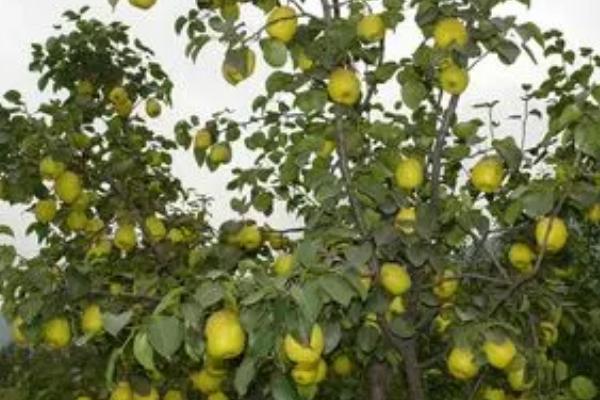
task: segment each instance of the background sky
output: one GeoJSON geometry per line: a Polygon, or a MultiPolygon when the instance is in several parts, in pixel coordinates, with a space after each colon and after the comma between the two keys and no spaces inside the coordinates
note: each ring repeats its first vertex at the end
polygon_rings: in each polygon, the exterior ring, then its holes
{"type": "MultiPolygon", "coordinates": [[[[156,52],[156,58],[163,66],[175,83],[174,110],[166,110],[158,121],[152,122],[156,129],[171,137],[175,122],[194,113],[205,119],[214,112],[226,108],[238,110],[238,115],[244,116],[253,98],[261,92],[267,70],[259,66],[257,73],[250,79],[234,88],[226,83],[220,76],[220,66],[224,50],[217,43],[206,47],[195,64],[183,56],[185,40],[176,36],[173,29],[174,20],[194,5],[194,0],[160,0],[152,10],[145,12],[132,8],[125,0],[113,11],[106,0],[0,0],[0,59],[1,65],[0,94],[12,88],[20,90],[30,105],[37,104],[48,96],[38,94],[36,87],[37,77],[28,72],[30,43],[42,41],[53,32],[52,25],[60,21],[60,14],[67,9],[76,9],[92,3],[91,14],[104,21],[120,20],[132,26],[132,34],[138,37],[156,52]]],[[[538,83],[546,68],[542,65],[535,66],[525,55],[517,64],[508,68],[498,68],[500,62],[494,57],[490,57],[480,64],[472,74],[469,90],[461,101],[461,113],[472,114],[472,104],[497,98],[501,102],[496,117],[500,120],[521,110],[519,98],[521,83],[538,83]]],[[[521,5],[508,5],[501,8],[501,14],[516,14],[521,21],[533,20],[544,29],[553,27],[564,31],[569,44],[598,48],[600,43],[600,28],[598,22],[600,3],[596,0],[534,0],[530,10],[521,5]]],[[[212,175],[197,168],[190,153],[178,152],[174,158],[173,171],[186,185],[214,197],[213,219],[216,224],[231,217],[228,204],[231,196],[223,188],[234,165],[248,165],[253,157],[234,150],[234,163],[212,175]]],[[[31,220],[23,208],[11,208],[0,202],[0,224],[10,224],[18,234],[14,242],[22,255],[33,255],[36,250],[35,238],[24,238],[24,230],[31,220]]],[[[388,41],[389,57],[394,59],[409,54],[421,40],[421,35],[410,21],[404,24],[388,41]]],[[[261,26],[264,17],[256,10],[244,7],[241,13],[252,29],[261,26]]],[[[272,226],[282,228],[294,225],[294,221],[279,209],[269,221],[272,226]]],[[[518,125],[503,124],[498,131],[500,136],[518,133],[518,125]]],[[[395,86],[385,91],[382,96],[392,99],[399,94],[395,86]]],[[[543,125],[539,123],[531,129],[538,136],[543,130],[543,125]]],[[[308,0],[309,8],[317,7],[319,2],[315,0],[308,0]]]]}

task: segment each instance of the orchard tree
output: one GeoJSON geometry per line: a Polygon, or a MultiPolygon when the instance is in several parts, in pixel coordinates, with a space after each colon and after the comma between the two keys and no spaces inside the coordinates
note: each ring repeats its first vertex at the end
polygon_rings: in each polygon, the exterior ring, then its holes
{"type": "MultiPolygon", "coordinates": [[[[188,13],[175,20],[175,31],[188,39],[184,54],[195,61],[209,41],[223,45],[222,75],[232,85],[256,85],[249,120],[237,120],[230,112],[216,110],[208,121],[192,116],[175,124],[173,140],[152,131],[146,123],[171,104],[172,83],[143,42],[131,39],[125,24],[106,24],[86,16],[87,8],[67,12],[55,35],[34,46],[30,70],[39,74],[38,88],[51,94],[36,110],[28,108],[17,91],[7,91],[0,107],[0,199],[29,209],[37,219],[26,231],[39,239],[39,255],[24,259],[9,245],[0,246],[2,313],[11,319],[14,345],[0,356],[1,399],[110,399],[114,400],[243,399],[501,400],[506,399],[590,400],[596,398],[600,366],[600,87],[593,83],[600,60],[589,48],[571,50],[558,30],[542,31],[534,23],[496,14],[496,7],[509,0],[414,0],[290,2],[218,0],[197,0],[188,13]],[[521,57],[542,58],[551,65],[538,88],[526,83],[514,100],[515,114],[507,119],[520,121],[521,132],[506,131],[507,121],[496,121],[494,100],[475,105],[482,119],[461,118],[457,105],[469,86],[469,74],[487,57],[504,69],[521,57]],[[212,171],[229,165],[238,140],[256,157],[251,166],[235,166],[227,188],[233,192],[231,219],[218,228],[210,226],[210,199],[183,187],[169,169],[175,149],[192,151],[199,167],[212,171]],[[404,45],[393,33],[400,24],[414,24],[422,34],[422,42],[399,61],[386,54],[386,47],[404,45]],[[303,226],[273,227],[247,218],[251,210],[269,217],[278,203],[303,226]],[[251,31],[243,17],[251,7],[265,13],[260,29],[251,31]],[[271,69],[263,89],[251,76],[258,62],[271,69]],[[540,138],[528,135],[532,119],[545,130],[540,138]]],[[[131,0],[117,5],[151,11],[157,0],[131,0]]]]}

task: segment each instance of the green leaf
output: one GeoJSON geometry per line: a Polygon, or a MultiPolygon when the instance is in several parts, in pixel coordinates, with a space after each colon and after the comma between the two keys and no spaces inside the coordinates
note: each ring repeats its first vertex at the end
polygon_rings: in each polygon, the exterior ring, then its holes
{"type": "Polygon", "coordinates": [[[133,315],[132,311],[129,310],[119,314],[114,314],[107,312],[103,312],[103,321],[104,329],[110,334],[115,337],[118,336],[119,332],[129,323],[133,315]]]}
{"type": "Polygon", "coordinates": [[[311,112],[317,112],[322,110],[325,106],[327,102],[328,97],[326,91],[316,89],[312,89],[305,92],[299,93],[296,98],[295,103],[298,108],[303,112],[307,114],[311,112]]]}
{"type": "Polygon", "coordinates": [[[409,108],[414,109],[418,108],[420,104],[425,98],[427,95],[427,89],[420,81],[410,80],[403,83],[402,88],[402,98],[404,102],[409,108]]]}
{"type": "Polygon", "coordinates": [[[237,369],[235,373],[234,382],[234,386],[236,390],[240,397],[242,397],[246,395],[248,387],[254,378],[256,374],[256,367],[254,358],[245,357],[241,364],[237,369]]]}
{"type": "Polygon", "coordinates": [[[153,371],[157,371],[154,363],[153,350],[151,346],[146,332],[139,332],[135,337],[133,347],[133,352],[136,359],[146,370],[153,371]]]}
{"type": "Polygon", "coordinates": [[[405,319],[401,317],[395,317],[390,323],[390,328],[394,334],[402,338],[406,339],[412,337],[416,332],[415,327],[409,322],[405,319]]]}
{"type": "Polygon", "coordinates": [[[378,329],[373,326],[366,326],[364,325],[359,328],[356,339],[358,346],[363,352],[367,353],[371,353],[376,346],[379,339],[380,334],[378,329]]]}
{"type": "Polygon", "coordinates": [[[532,188],[531,188],[525,193],[521,199],[524,212],[530,217],[535,218],[550,213],[554,207],[555,199],[555,194],[551,187],[537,186],[532,188]]]}
{"type": "Polygon", "coordinates": [[[574,132],[575,146],[582,152],[597,159],[600,159],[600,124],[595,124],[587,120],[584,120],[575,127],[574,132]]]}
{"type": "Polygon", "coordinates": [[[307,321],[312,324],[316,321],[323,305],[322,299],[318,289],[318,285],[313,282],[307,282],[302,288],[298,286],[293,286],[290,291],[292,296],[307,321]]]}
{"type": "Polygon", "coordinates": [[[276,374],[273,378],[271,382],[271,387],[272,395],[274,400],[301,400],[296,390],[294,385],[289,378],[284,375],[276,374]]]}
{"type": "Polygon", "coordinates": [[[357,295],[356,290],[348,283],[346,279],[341,276],[333,274],[323,276],[319,279],[319,283],[322,289],[336,302],[344,307],[348,306],[353,297],[357,295]]]}
{"type": "Polygon", "coordinates": [[[199,288],[195,291],[194,298],[201,308],[205,309],[217,303],[223,299],[224,295],[224,291],[222,287],[218,282],[209,281],[201,284],[199,288]]]}
{"type": "Polygon", "coordinates": [[[16,250],[15,250],[14,246],[6,245],[0,245],[0,271],[13,265],[17,256],[16,250]]]}
{"type": "Polygon", "coordinates": [[[157,352],[166,358],[171,357],[180,347],[183,341],[184,335],[184,331],[182,323],[177,318],[170,316],[153,316],[148,327],[148,336],[151,344],[157,352]]]}
{"type": "Polygon", "coordinates": [[[304,241],[299,243],[295,252],[295,257],[298,262],[309,268],[313,267],[318,261],[317,257],[318,245],[316,242],[308,241],[304,241]]]}
{"type": "Polygon", "coordinates": [[[521,165],[522,159],[522,153],[520,149],[517,145],[513,137],[507,137],[503,139],[494,140],[492,144],[494,148],[500,155],[504,160],[508,166],[511,171],[517,171],[521,165]]]}
{"type": "Polygon", "coordinates": [[[278,40],[274,39],[264,39],[260,41],[260,45],[262,50],[265,61],[271,66],[276,68],[281,67],[286,64],[287,58],[287,49],[284,43],[278,40]]]}
{"type": "Polygon", "coordinates": [[[508,40],[504,40],[495,46],[494,50],[498,56],[501,61],[505,64],[509,65],[514,63],[520,54],[521,50],[517,45],[512,42],[508,40]]]}
{"type": "Polygon", "coordinates": [[[160,302],[156,307],[153,313],[155,315],[162,313],[165,310],[175,305],[179,304],[181,296],[184,291],[184,287],[178,287],[172,289],[162,298],[160,302]]]}
{"type": "Polygon", "coordinates": [[[554,368],[554,372],[555,378],[558,383],[560,383],[566,380],[569,374],[569,372],[568,365],[564,362],[562,360],[558,360],[555,364],[554,368]]]}
{"type": "Polygon", "coordinates": [[[353,246],[346,249],[345,256],[350,265],[357,268],[362,267],[367,264],[371,257],[373,252],[372,246],[368,243],[364,243],[357,246],[353,246]]]}

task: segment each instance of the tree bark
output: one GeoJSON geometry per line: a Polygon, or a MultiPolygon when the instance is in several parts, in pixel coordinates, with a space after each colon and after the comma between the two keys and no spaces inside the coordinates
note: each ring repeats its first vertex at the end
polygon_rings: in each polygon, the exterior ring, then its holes
{"type": "Polygon", "coordinates": [[[389,375],[387,366],[381,362],[375,362],[370,366],[368,371],[369,391],[369,400],[387,400],[387,390],[389,383],[389,375]]]}
{"type": "Polygon", "coordinates": [[[400,350],[403,358],[410,400],[425,400],[425,394],[422,382],[422,372],[419,364],[417,352],[417,342],[415,337],[401,341],[400,350]]]}

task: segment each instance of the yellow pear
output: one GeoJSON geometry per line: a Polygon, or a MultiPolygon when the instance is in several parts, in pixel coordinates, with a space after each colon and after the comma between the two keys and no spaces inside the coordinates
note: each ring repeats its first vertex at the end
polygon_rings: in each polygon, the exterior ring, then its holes
{"type": "Polygon", "coordinates": [[[420,160],[410,157],[402,160],[397,166],[395,172],[395,180],[398,187],[407,190],[413,190],[421,186],[424,181],[424,169],[420,160]]]}
{"type": "Polygon", "coordinates": [[[73,203],[78,198],[82,191],[82,185],[80,177],[76,174],[70,171],[65,171],[59,176],[55,182],[54,189],[59,198],[64,202],[68,204],[73,203]]]}
{"type": "Polygon", "coordinates": [[[586,215],[586,219],[590,222],[596,224],[600,223],[600,203],[595,203],[587,210],[586,215]]]}
{"type": "Polygon", "coordinates": [[[322,144],[318,152],[317,151],[317,156],[320,158],[329,158],[335,149],[336,147],[336,142],[332,140],[324,140],[322,144]]]}
{"type": "Polygon", "coordinates": [[[302,363],[297,364],[293,369],[291,374],[294,381],[299,385],[305,386],[314,384],[317,380],[318,374],[318,362],[310,364],[302,363]]]}
{"type": "Polygon", "coordinates": [[[504,179],[505,173],[502,161],[498,157],[490,156],[491,157],[486,157],[476,163],[476,165],[472,168],[470,180],[474,187],[478,190],[485,193],[492,193],[497,192],[500,188],[504,179]]]}
{"type": "Polygon", "coordinates": [[[82,191],[75,201],[71,204],[71,207],[76,210],[83,211],[87,209],[89,205],[92,200],[92,194],[88,191],[82,191]]]}
{"type": "Polygon", "coordinates": [[[207,320],[204,331],[206,340],[206,351],[209,357],[217,359],[229,359],[237,357],[244,351],[246,339],[246,335],[240,322],[239,317],[234,311],[224,309],[213,313],[207,320]]]}
{"type": "Polygon", "coordinates": [[[262,235],[259,228],[256,224],[252,224],[248,225],[244,225],[237,234],[237,242],[241,248],[245,250],[250,251],[258,249],[262,243],[262,235]]]}
{"type": "Polygon", "coordinates": [[[110,400],[133,400],[133,392],[129,382],[125,381],[120,381],[114,388],[111,393],[110,400]]]}
{"type": "Polygon", "coordinates": [[[514,268],[521,272],[527,273],[531,271],[533,267],[533,264],[536,258],[536,256],[534,252],[528,244],[519,242],[520,243],[515,243],[510,247],[508,257],[511,264],[514,268]]]}
{"type": "Polygon", "coordinates": [[[286,253],[281,253],[275,260],[273,264],[273,269],[276,275],[283,277],[290,275],[294,266],[294,258],[292,254],[286,253]]]}
{"type": "Polygon", "coordinates": [[[92,400],[92,398],[88,396],[79,396],[75,399],[78,400],[92,400]]]}
{"type": "Polygon", "coordinates": [[[434,38],[435,46],[441,49],[446,49],[452,46],[455,46],[461,48],[467,44],[468,40],[468,35],[467,30],[463,22],[455,18],[444,18],[436,23],[434,29],[434,38]]]}
{"type": "Polygon", "coordinates": [[[555,344],[558,340],[559,333],[557,328],[555,324],[549,321],[543,321],[539,324],[541,340],[545,346],[551,346],[555,344]]]}
{"type": "Polygon", "coordinates": [[[132,113],[134,104],[131,100],[126,100],[126,101],[114,105],[114,108],[116,112],[119,116],[123,118],[127,118],[132,113]]]}
{"type": "Polygon", "coordinates": [[[348,106],[354,105],[359,99],[361,95],[361,85],[359,80],[353,71],[343,68],[337,68],[330,74],[327,88],[330,98],[336,103],[348,106]]]}
{"type": "Polygon", "coordinates": [[[91,304],[85,308],[82,314],[81,321],[81,327],[82,331],[86,334],[93,335],[100,333],[103,329],[104,326],[100,307],[96,304],[91,304]]]}
{"type": "Polygon", "coordinates": [[[76,210],[74,210],[68,213],[67,220],[67,226],[70,230],[75,232],[82,231],[86,228],[88,222],[88,218],[84,212],[76,210]]]}
{"type": "Polygon", "coordinates": [[[321,358],[318,363],[317,366],[317,374],[315,383],[319,383],[325,380],[327,376],[327,371],[328,369],[327,364],[323,358],[321,358]]]}
{"type": "Polygon", "coordinates": [[[406,309],[403,298],[400,296],[395,296],[389,304],[388,306],[388,310],[387,310],[390,314],[390,316],[404,314],[406,311],[406,309]]]}
{"type": "Polygon", "coordinates": [[[88,97],[92,96],[95,92],[95,88],[92,82],[88,80],[82,80],[77,83],[76,89],[77,93],[77,94],[81,96],[88,97]]]}
{"type": "Polygon", "coordinates": [[[456,65],[452,64],[441,69],[439,77],[440,87],[441,85],[442,90],[452,95],[459,95],[463,93],[467,88],[470,80],[469,75],[467,70],[456,65]]]}
{"type": "Polygon", "coordinates": [[[184,398],[182,392],[179,390],[169,389],[165,394],[163,398],[163,400],[184,400],[184,398]]]}
{"type": "Polygon", "coordinates": [[[203,151],[209,148],[213,144],[213,140],[212,135],[208,129],[201,129],[195,134],[194,141],[194,148],[203,151]]]}
{"type": "Polygon", "coordinates": [[[552,253],[556,253],[563,249],[567,242],[568,238],[568,230],[564,220],[558,217],[542,217],[537,223],[535,229],[535,236],[537,244],[540,249],[545,246],[547,252],[552,253]]]}
{"type": "Polygon", "coordinates": [[[224,143],[218,143],[213,145],[210,149],[209,155],[209,159],[215,164],[225,164],[231,161],[232,153],[231,155],[231,150],[228,144],[224,143]]]}
{"type": "Polygon", "coordinates": [[[100,218],[96,217],[95,218],[89,219],[86,224],[85,229],[86,232],[90,234],[94,234],[100,232],[105,226],[104,222],[100,219],[100,218]]]}
{"type": "Polygon", "coordinates": [[[506,395],[503,389],[497,388],[485,387],[481,392],[481,400],[507,400],[506,395]]]}
{"type": "Polygon", "coordinates": [[[40,161],[39,168],[40,174],[43,178],[48,179],[55,179],[59,177],[63,173],[65,169],[65,164],[59,161],[54,160],[51,156],[46,156],[40,161]]]}
{"type": "Polygon", "coordinates": [[[35,216],[37,221],[43,223],[48,223],[52,221],[55,217],[57,212],[57,207],[56,202],[52,199],[45,199],[37,202],[35,208],[35,216]]]}
{"type": "Polygon", "coordinates": [[[108,98],[110,102],[114,105],[125,103],[129,101],[130,101],[130,99],[126,89],[120,86],[117,86],[112,89],[109,93],[108,98]]]}
{"type": "Polygon", "coordinates": [[[116,247],[125,252],[129,252],[135,248],[137,244],[137,239],[134,225],[125,224],[118,227],[114,237],[114,243],[116,247]]]}
{"type": "Polygon", "coordinates": [[[297,30],[297,26],[298,22],[296,13],[294,9],[288,6],[278,6],[272,10],[267,19],[266,31],[271,38],[279,40],[284,43],[289,42],[294,36],[297,30]]]}
{"type": "Polygon", "coordinates": [[[105,238],[103,238],[93,243],[89,250],[87,251],[86,256],[91,259],[100,258],[105,257],[109,255],[112,249],[112,245],[111,241],[105,238]]]}
{"type": "Polygon", "coordinates": [[[162,220],[155,216],[150,216],[145,219],[144,227],[147,234],[151,241],[156,242],[160,241],[160,240],[164,239],[167,234],[166,228],[162,220]]]}
{"type": "Polygon", "coordinates": [[[181,243],[185,242],[185,237],[181,229],[175,228],[171,228],[173,229],[170,229],[167,235],[167,237],[173,244],[181,243]]]}
{"type": "Polygon", "coordinates": [[[207,400],[229,400],[228,396],[223,392],[222,391],[218,391],[218,392],[211,393],[207,398],[207,400]]]}
{"type": "Polygon", "coordinates": [[[447,300],[453,297],[457,290],[459,286],[459,282],[454,271],[450,269],[445,269],[441,274],[436,277],[436,283],[433,290],[434,294],[441,300],[447,300]]]}
{"type": "Polygon", "coordinates": [[[489,364],[498,369],[505,369],[514,359],[517,353],[514,343],[509,338],[503,338],[500,340],[496,340],[490,339],[486,340],[483,346],[483,350],[486,355],[489,364]]]}
{"type": "Polygon", "coordinates": [[[395,217],[394,226],[401,231],[408,235],[414,233],[415,228],[416,216],[416,207],[404,207],[399,209],[395,217]]]}
{"type": "Polygon", "coordinates": [[[147,115],[152,118],[157,118],[161,113],[161,106],[159,101],[155,99],[148,99],[146,103],[145,108],[147,115]]]}
{"type": "Polygon", "coordinates": [[[133,400],[160,400],[160,397],[158,392],[156,388],[152,387],[148,393],[144,395],[138,393],[134,391],[133,394],[133,400]]]}
{"type": "Polygon", "coordinates": [[[147,9],[149,9],[156,4],[157,0],[129,0],[130,4],[135,7],[146,10],[147,9]]]}
{"type": "Polygon", "coordinates": [[[45,343],[50,347],[54,349],[60,349],[66,347],[70,343],[71,339],[71,331],[69,323],[67,319],[61,317],[52,319],[45,323],[43,327],[43,338],[45,343]]]}
{"type": "Polygon", "coordinates": [[[296,61],[296,65],[302,72],[306,72],[313,68],[314,64],[314,60],[309,57],[303,49],[302,49],[297,52],[297,54],[295,60],[296,61]]]}
{"type": "Polygon", "coordinates": [[[374,42],[379,41],[383,39],[385,35],[385,24],[381,16],[376,14],[371,14],[362,17],[358,22],[357,27],[357,35],[362,41],[367,42],[374,42]]]}
{"type": "Polygon", "coordinates": [[[380,271],[380,280],[382,285],[387,292],[392,295],[397,296],[401,295],[408,291],[411,287],[411,279],[405,267],[399,264],[387,262],[382,264],[380,271]]]}
{"type": "Polygon", "coordinates": [[[192,382],[192,386],[197,390],[204,394],[208,394],[213,393],[219,391],[222,383],[224,379],[223,377],[217,377],[210,374],[204,369],[193,373],[189,376],[192,382]]]}
{"type": "Polygon", "coordinates": [[[352,374],[354,367],[353,363],[349,356],[345,354],[341,354],[334,358],[333,363],[333,370],[335,374],[341,377],[346,377],[352,374]]]}
{"type": "Polygon", "coordinates": [[[513,390],[518,391],[523,391],[527,390],[533,386],[534,382],[526,382],[525,375],[526,377],[526,371],[524,367],[517,369],[508,371],[507,375],[507,379],[510,386],[513,390]]]}
{"type": "Polygon", "coordinates": [[[319,360],[324,348],[324,337],[322,329],[318,324],[312,326],[310,340],[308,345],[301,344],[291,335],[288,333],[284,339],[284,350],[287,357],[292,361],[299,364],[314,364],[319,360]]]}
{"type": "Polygon", "coordinates": [[[250,48],[241,49],[236,51],[243,52],[239,57],[243,57],[243,62],[241,62],[234,57],[231,61],[227,56],[222,64],[221,73],[227,82],[234,86],[252,75],[255,69],[256,63],[256,55],[250,48]]]}
{"type": "Polygon", "coordinates": [[[450,353],[447,362],[448,369],[451,375],[460,380],[467,380],[476,376],[479,372],[479,368],[474,355],[470,348],[462,347],[454,347],[450,353]]]}

